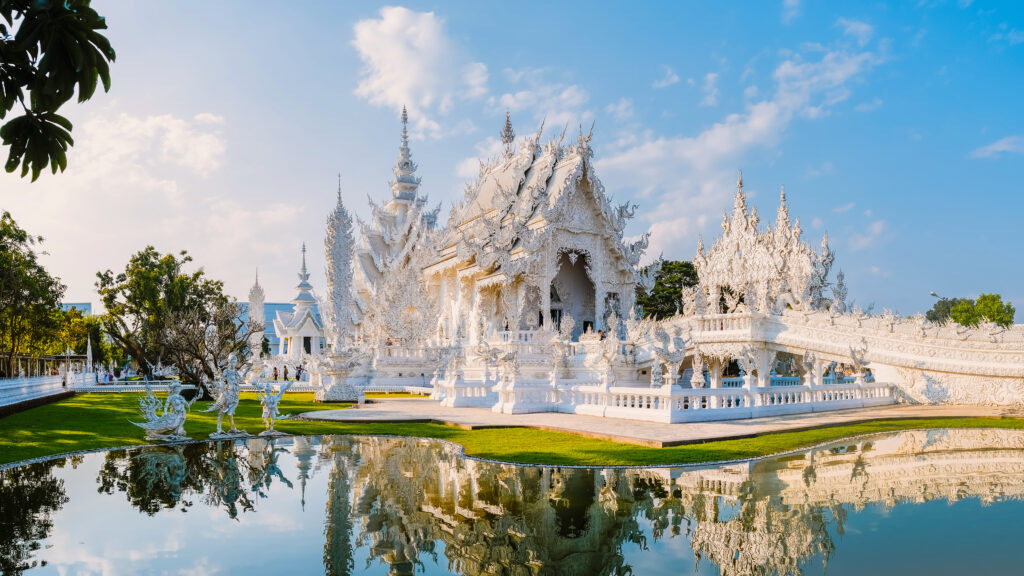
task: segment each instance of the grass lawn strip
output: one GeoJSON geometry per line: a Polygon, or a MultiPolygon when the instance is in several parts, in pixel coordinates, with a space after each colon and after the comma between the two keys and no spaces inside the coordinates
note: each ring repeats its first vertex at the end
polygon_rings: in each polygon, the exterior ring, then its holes
{"type": "MultiPolygon", "coordinates": [[[[937,418],[883,420],[800,431],[770,433],[752,438],[712,441],[705,443],[662,448],[653,448],[588,438],[570,433],[521,428],[466,430],[451,426],[425,423],[355,423],[283,420],[278,423],[277,429],[289,434],[354,434],[411,436],[442,439],[462,445],[468,455],[492,460],[545,465],[669,465],[743,459],[769,455],[868,433],[929,428],[985,428],[1024,429],[1024,418],[937,418]]],[[[138,394],[80,394],[68,399],[0,418],[0,464],[78,451],[146,444],[143,431],[128,421],[139,419],[138,394]]],[[[262,408],[254,394],[243,394],[234,419],[239,428],[255,433],[264,430],[261,418],[262,408]]],[[[201,440],[216,429],[216,413],[202,413],[210,402],[196,402],[188,418],[185,429],[190,437],[201,440]]],[[[314,403],[311,393],[293,393],[283,397],[280,408],[283,414],[344,408],[343,404],[314,403]]]]}

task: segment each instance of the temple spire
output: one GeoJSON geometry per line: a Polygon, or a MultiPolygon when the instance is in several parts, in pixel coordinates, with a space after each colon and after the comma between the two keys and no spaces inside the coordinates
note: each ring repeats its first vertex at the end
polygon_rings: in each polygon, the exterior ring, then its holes
{"type": "Polygon", "coordinates": [[[510,112],[506,111],[506,119],[503,130],[500,135],[502,143],[505,147],[505,152],[506,156],[510,156],[512,153],[512,147],[515,137],[515,133],[510,118],[510,112]]]}
{"type": "Polygon", "coordinates": [[[416,164],[412,161],[407,128],[408,124],[408,116],[407,109],[403,105],[401,117],[402,125],[401,140],[397,162],[393,172],[396,178],[389,183],[394,198],[399,198],[405,200],[416,200],[420,179],[414,175],[417,168],[416,164]]]}
{"type": "Polygon", "coordinates": [[[401,117],[402,125],[401,148],[408,149],[408,134],[407,130],[408,118],[407,110],[405,105],[403,105],[401,117]]]}
{"type": "Polygon", "coordinates": [[[303,306],[307,307],[311,306],[315,303],[315,299],[312,294],[312,285],[308,282],[310,275],[308,271],[306,259],[306,246],[304,242],[302,244],[302,262],[300,271],[298,275],[300,281],[297,287],[298,293],[292,302],[298,307],[303,306]]]}
{"type": "Polygon", "coordinates": [[[743,183],[742,170],[738,170],[737,186],[737,190],[740,191],[743,189],[743,183]]]}

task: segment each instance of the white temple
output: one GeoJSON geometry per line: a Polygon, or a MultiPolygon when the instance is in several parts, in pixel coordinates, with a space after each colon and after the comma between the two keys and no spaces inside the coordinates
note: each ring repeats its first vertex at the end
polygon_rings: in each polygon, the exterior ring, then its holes
{"type": "MultiPolygon", "coordinates": [[[[313,287],[309,282],[309,275],[306,264],[306,248],[304,243],[302,249],[302,264],[298,277],[300,281],[296,288],[298,292],[292,301],[294,312],[278,311],[273,322],[279,341],[278,356],[296,360],[308,355],[320,355],[326,348],[323,325],[315,310],[317,301],[312,292],[313,287]]],[[[260,298],[260,314],[252,317],[262,318],[262,298],[260,298]]]]}
{"type": "MultiPolygon", "coordinates": [[[[693,260],[701,283],[683,293],[679,315],[660,321],[640,320],[635,301],[636,288],[649,290],[658,266],[638,267],[648,236],[628,243],[622,233],[636,206],[612,204],[592,165],[591,135],[581,132],[567,145],[564,136],[542,142],[542,129],[517,142],[508,116],[501,138],[506,148],[499,157],[481,165],[479,175],[440,228],[415,175],[403,111],[401,144],[388,200],[380,206],[371,199],[371,220],[358,222],[359,240],[352,239],[351,220],[340,202],[329,220],[327,330],[332,344],[323,361],[321,399],[339,400],[365,389],[418,389],[448,406],[478,406],[508,413],[554,411],[667,422],[716,420],[909,402],[1024,405],[1024,326],[967,328],[929,324],[923,319],[848,310],[843,274],[831,275],[834,256],[824,238],[818,251],[804,242],[799,222],[791,221],[784,191],[773,227],[765,227],[747,202],[740,177],[731,210],[723,220],[721,237],[707,250],[702,241],[693,260]]],[[[301,319],[308,278],[303,267],[295,315],[281,319],[281,333],[314,323],[301,319]]],[[[289,351],[300,347],[300,332],[289,332],[289,351]]]]}

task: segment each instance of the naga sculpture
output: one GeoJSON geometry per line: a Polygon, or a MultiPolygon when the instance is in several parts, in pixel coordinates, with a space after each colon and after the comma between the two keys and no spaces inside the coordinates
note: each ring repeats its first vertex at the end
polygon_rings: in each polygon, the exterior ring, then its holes
{"type": "Polygon", "coordinates": [[[187,413],[194,399],[190,402],[185,400],[180,393],[182,386],[177,380],[171,387],[168,395],[161,406],[159,399],[154,395],[148,381],[146,381],[146,396],[139,399],[140,409],[145,422],[130,422],[145,430],[147,440],[179,441],[188,439],[184,427],[187,413]],[[162,407],[162,413],[157,413],[162,407]]]}

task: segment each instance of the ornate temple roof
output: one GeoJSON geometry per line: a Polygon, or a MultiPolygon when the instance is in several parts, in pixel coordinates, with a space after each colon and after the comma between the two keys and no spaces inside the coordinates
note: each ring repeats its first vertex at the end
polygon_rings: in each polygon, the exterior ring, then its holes
{"type": "Polygon", "coordinates": [[[591,233],[606,239],[604,251],[617,255],[630,267],[635,267],[647,245],[646,234],[637,242],[623,243],[622,232],[635,207],[629,204],[613,205],[596,175],[591,160],[593,154],[590,144],[592,132],[585,135],[581,128],[575,144],[563,145],[565,131],[558,138],[542,144],[543,123],[534,135],[524,138],[517,148],[512,140],[514,134],[508,114],[501,135],[505,148],[502,155],[481,164],[478,178],[467,187],[464,198],[452,208],[447,227],[442,233],[438,248],[442,250],[438,263],[452,260],[456,253],[462,263],[473,259],[482,270],[492,270],[502,262],[508,267],[507,256],[513,253],[529,254],[548,229],[560,228],[577,233],[591,233]]]}

